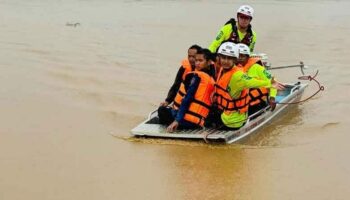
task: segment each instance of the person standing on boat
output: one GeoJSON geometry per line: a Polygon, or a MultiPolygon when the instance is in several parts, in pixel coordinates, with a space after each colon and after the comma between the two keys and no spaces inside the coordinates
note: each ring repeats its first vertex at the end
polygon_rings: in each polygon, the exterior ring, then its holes
{"type": "Polygon", "coordinates": [[[213,42],[210,44],[209,49],[212,53],[216,53],[219,46],[226,41],[230,41],[234,43],[243,43],[249,46],[252,53],[256,42],[256,33],[252,29],[251,22],[253,18],[254,10],[251,6],[247,5],[241,5],[237,11],[237,22],[233,17],[221,28],[213,42]]]}
{"type": "Polygon", "coordinates": [[[195,44],[188,49],[188,53],[187,58],[183,60],[179,69],[176,76],[175,80],[173,84],[169,90],[168,94],[164,102],[161,102],[160,105],[161,107],[165,107],[172,103],[180,87],[180,85],[187,73],[194,71],[195,67],[195,56],[200,49],[202,49],[201,47],[195,44]]]}
{"type": "MultiPolygon", "coordinates": [[[[262,80],[272,80],[272,75],[266,70],[261,61],[258,57],[250,57],[250,50],[248,46],[242,43],[237,44],[239,51],[239,55],[238,62],[243,69],[243,70],[248,76],[262,80]]],[[[277,90],[273,87],[269,89],[262,87],[260,88],[253,88],[249,90],[250,102],[249,104],[248,115],[254,114],[256,112],[264,108],[269,104],[270,104],[272,112],[276,106],[275,98],[277,94],[277,90]]]]}
{"type": "Polygon", "coordinates": [[[283,85],[272,80],[261,80],[250,77],[244,73],[242,67],[234,66],[239,56],[239,51],[238,46],[231,42],[225,42],[220,47],[218,51],[218,61],[222,69],[222,70],[219,74],[215,87],[214,99],[220,114],[220,117],[215,119],[214,122],[220,129],[229,129],[233,130],[238,129],[243,126],[248,116],[249,100],[249,88],[257,88],[264,87],[269,88],[274,87],[277,89],[284,89],[283,85]]]}
{"type": "Polygon", "coordinates": [[[214,81],[215,71],[210,67],[211,57],[211,52],[207,49],[203,49],[198,51],[195,57],[195,71],[187,73],[185,77],[180,86],[180,88],[175,97],[174,102],[172,108],[166,107],[160,107],[158,110],[158,114],[160,122],[164,124],[168,125],[167,130],[168,132],[172,132],[179,128],[194,128],[203,127],[205,119],[208,115],[211,104],[211,96],[214,90],[214,81]],[[160,108],[162,110],[160,113],[160,108]]]}

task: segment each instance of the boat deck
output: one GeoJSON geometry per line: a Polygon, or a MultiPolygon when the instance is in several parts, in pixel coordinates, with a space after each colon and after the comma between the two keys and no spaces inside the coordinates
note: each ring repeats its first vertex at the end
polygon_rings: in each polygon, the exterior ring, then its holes
{"type": "MultiPolygon", "coordinates": [[[[226,143],[234,143],[255,132],[269,122],[278,115],[290,105],[288,104],[277,104],[276,108],[272,113],[269,106],[262,110],[248,117],[248,119],[244,126],[238,130],[219,130],[212,128],[194,129],[190,129],[178,130],[172,133],[166,132],[166,126],[158,124],[158,115],[157,111],[151,112],[146,120],[131,130],[131,134],[135,136],[154,137],[163,138],[186,139],[200,139],[222,141],[226,143]]],[[[294,84],[286,84],[286,89],[282,91],[279,91],[276,97],[276,101],[280,103],[288,103],[297,101],[301,98],[302,94],[307,86],[307,84],[302,84],[299,82],[294,84]]]]}

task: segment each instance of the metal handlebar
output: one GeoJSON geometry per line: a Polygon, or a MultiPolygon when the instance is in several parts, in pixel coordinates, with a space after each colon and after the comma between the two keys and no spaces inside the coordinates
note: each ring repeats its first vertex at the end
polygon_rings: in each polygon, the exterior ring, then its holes
{"type": "Polygon", "coordinates": [[[307,69],[307,65],[306,67],[302,61],[300,61],[300,64],[294,65],[281,66],[277,67],[269,67],[266,69],[270,70],[283,69],[287,68],[291,68],[300,67],[300,69],[303,75],[305,74],[304,71],[304,69],[307,69]]]}

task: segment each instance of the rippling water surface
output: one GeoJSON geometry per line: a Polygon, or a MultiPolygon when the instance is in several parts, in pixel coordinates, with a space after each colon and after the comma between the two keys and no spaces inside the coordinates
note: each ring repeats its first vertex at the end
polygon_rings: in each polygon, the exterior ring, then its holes
{"type": "MultiPolygon", "coordinates": [[[[45,1],[1,0],[0,5],[1,12],[0,51],[0,199],[197,199],[348,199],[350,182],[349,137],[349,68],[350,58],[348,54],[350,28],[350,3],[342,0],[306,1],[218,1],[138,1],[84,0],[45,1]],[[274,66],[294,64],[303,61],[310,66],[309,73],[320,71],[318,78],[327,89],[312,100],[291,109],[285,116],[278,119],[242,144],[228,145],[209,145],[199,142],[151,139],[145,140],[130,137],[129,130],[142,121],[165,97],[188,47],[194,43],[207,47],[218,30],[234,13],[238,6],[249,2],[255,9],[256,13],[252,23],[258,35],[256,51],[267,53],[274,66]]],[[[299,74],[297,70],[274,71],[280,81],[294,81],[299,74]]],[[[312,83],[306,92],[305,97],[315,92],[316,88],[312,83]]]]}

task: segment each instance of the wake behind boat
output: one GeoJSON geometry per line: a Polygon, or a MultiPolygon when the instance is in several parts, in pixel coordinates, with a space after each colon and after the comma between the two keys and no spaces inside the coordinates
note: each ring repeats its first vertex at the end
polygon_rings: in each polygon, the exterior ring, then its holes
{"type": "Polygon", "coordinates": [[[146,120],[131,130],[132,135],[139,137],[141,136],[148,137],[168,138],[187,139],[191,139],[219,141],[224,142],[230,144],[238,141],[254,133],[265,125],[270,122],[279,115],[282,115],[283,111],[287,109],[294,102],[299,101],[307,85],[299,82],[292,84],[285,84],[285,89],[277,93],[276,100],[278,103],[274,111],[272,113],[270,110],[270,106],[267,107],[248,117],[248,118],[244,126],[239,129],[234,131],[230,130],[218,130],[213,128],[193,129],[188,129],[178,130],[172,133],[166,132],[166,126],[158,123],[159,120],[157,111],[151,112],[146,120]]]}

